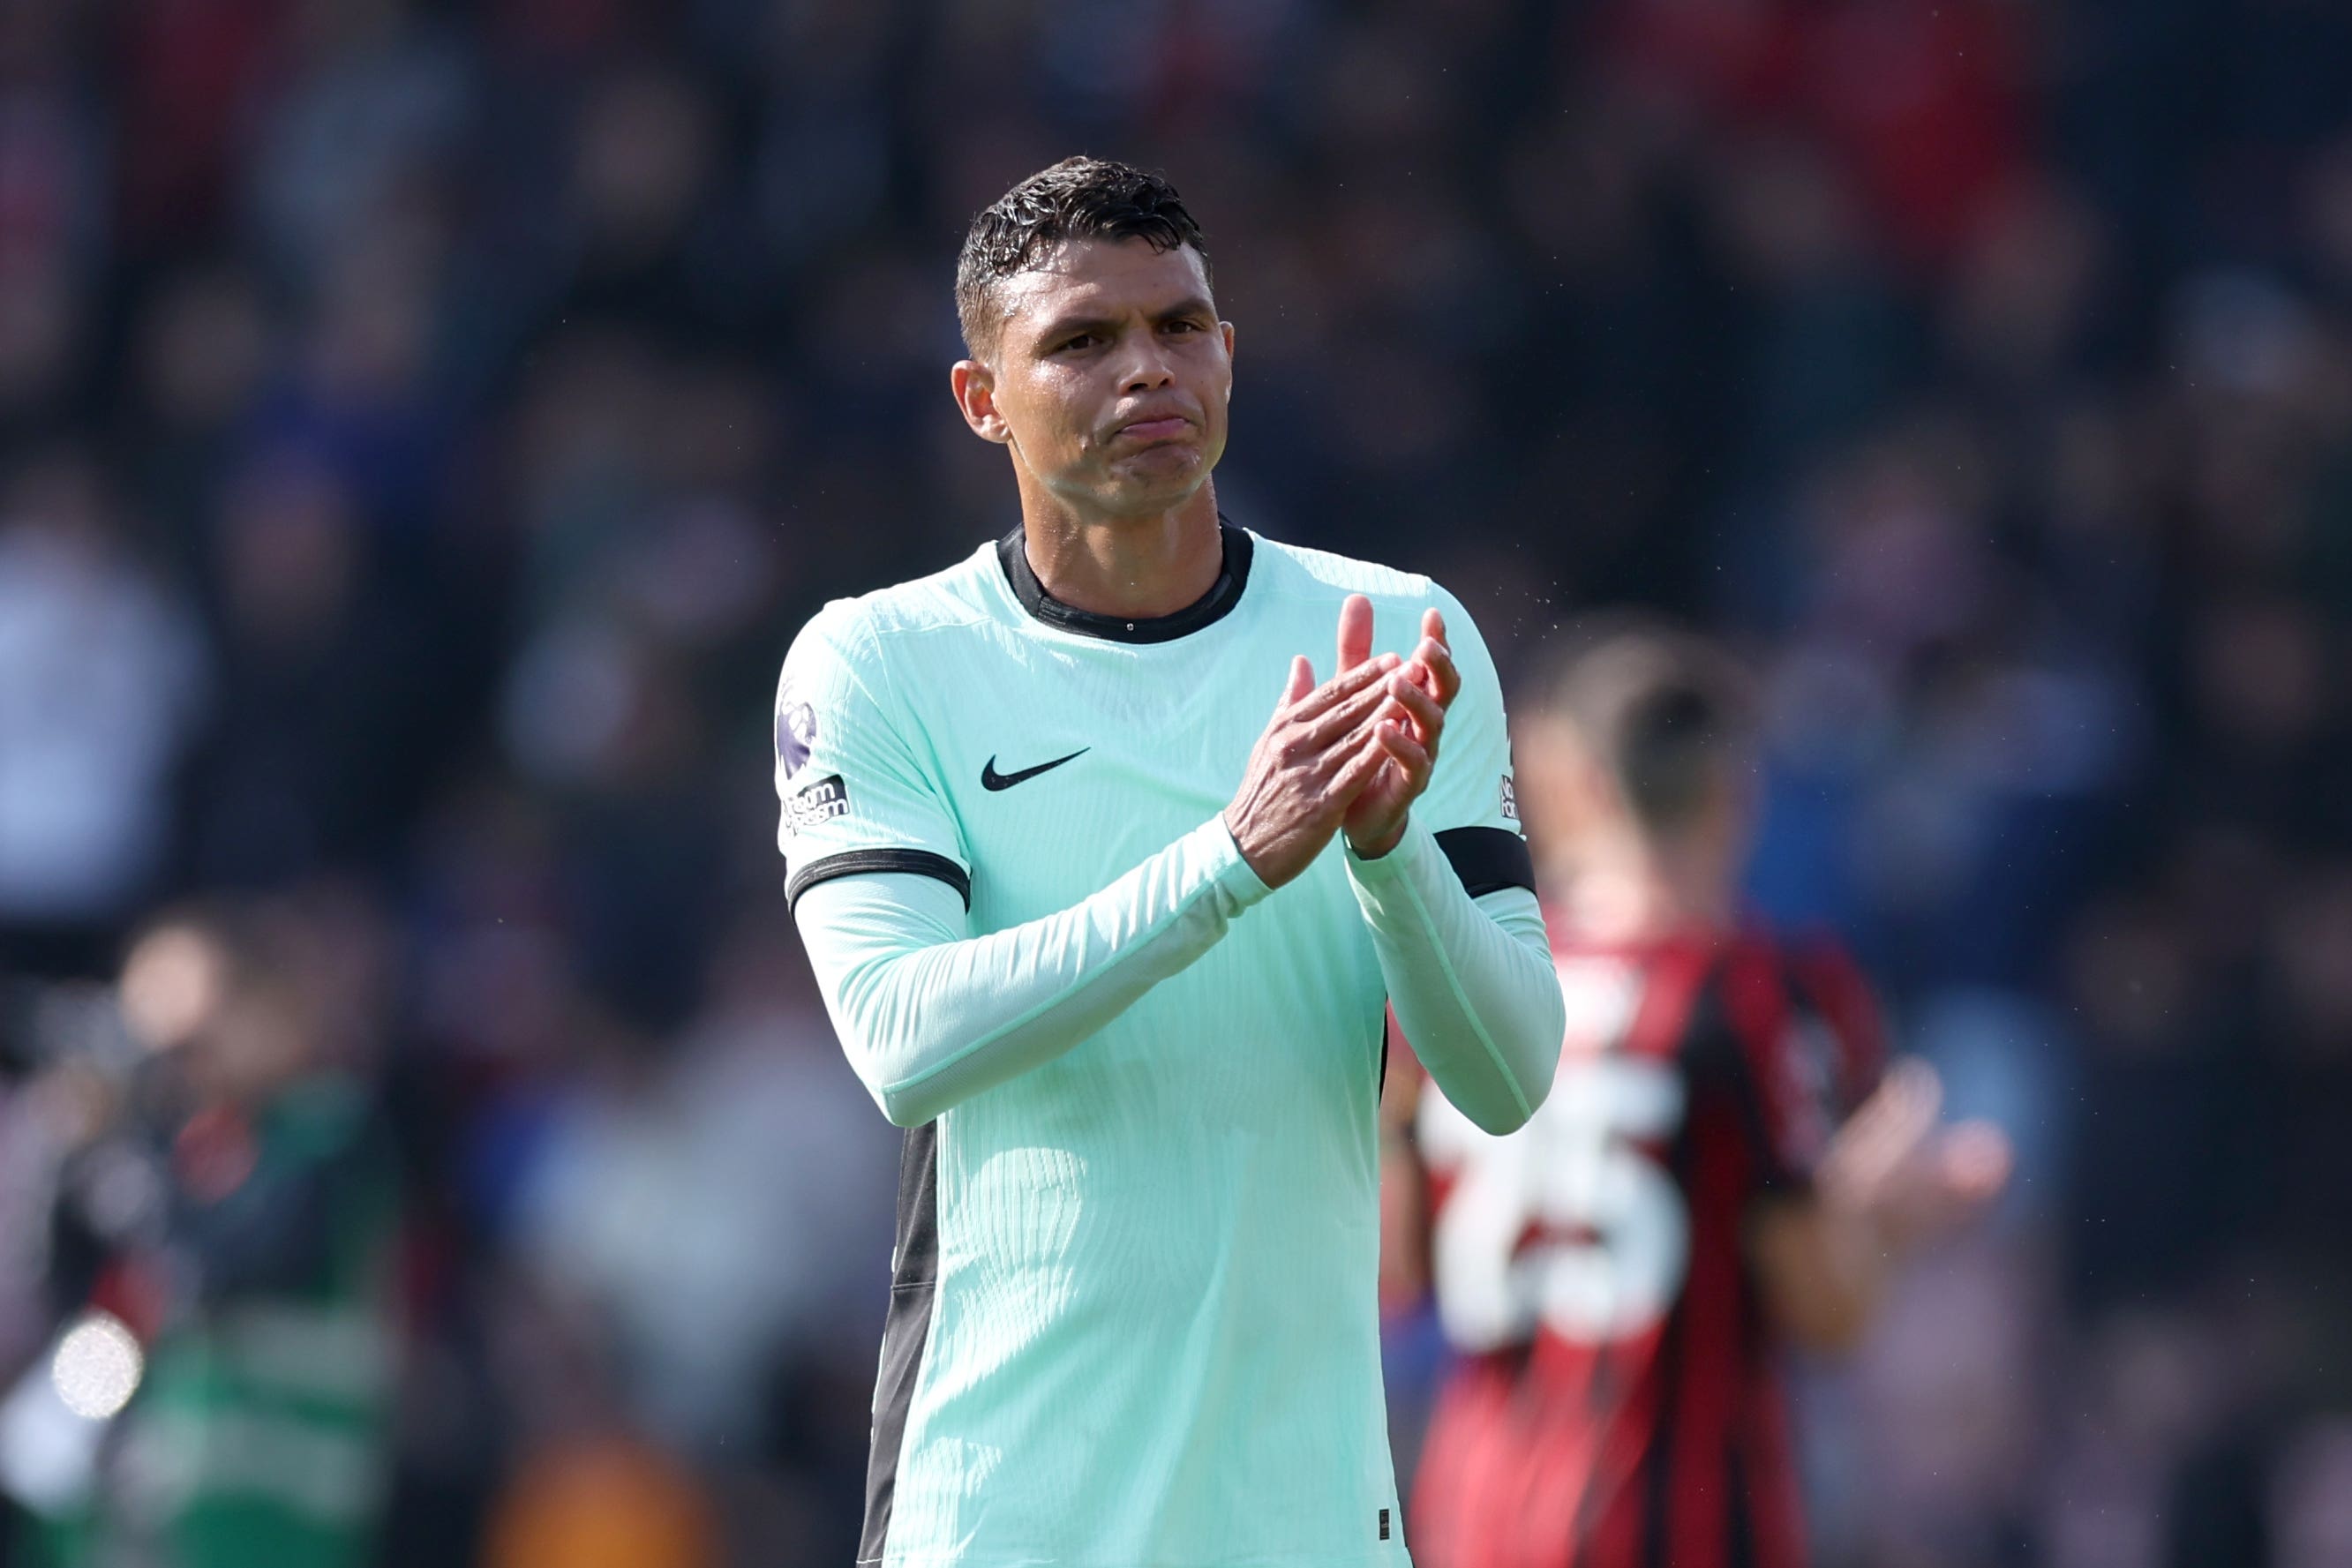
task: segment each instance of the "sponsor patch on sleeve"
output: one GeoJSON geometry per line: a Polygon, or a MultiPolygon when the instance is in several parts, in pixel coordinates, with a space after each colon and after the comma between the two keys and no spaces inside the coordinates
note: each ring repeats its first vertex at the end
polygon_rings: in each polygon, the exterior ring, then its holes
{"type": "Polygon", "coordinates": [[[1501,777],[1499,813],[1505,819],[1515,821],[1519,819],[1517,805],[1515,781],[1513,776],[1507,774],[1501,777]]]}
{"type": "Polygon", "coordinates": [[[784,808],[786,824],[791,831],[796,832],[830,819],[845,815],[849,808],[849,798],[845,781],[839,774],[833,774],[811,782],[786,799],[784,808]]]}

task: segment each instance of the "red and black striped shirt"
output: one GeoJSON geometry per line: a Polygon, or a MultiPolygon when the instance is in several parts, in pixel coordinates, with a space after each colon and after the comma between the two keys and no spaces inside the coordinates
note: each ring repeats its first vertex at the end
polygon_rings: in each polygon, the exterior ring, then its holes
{"type": "Polygon", "coordinates": [[[1558,1082],[1533,1123],[1507,1139],[1480,1133],[1432,1090],[1422,1100],[1421,1141],[1433,1182],[1433,1265],[1443,1319],[1460,1356],[1433,1416],[1406,1524],[1421,1568],[1801,1568],[1806,1557],[1795,1462],[1772,1343],[1741,1240],[1750,1207],[1770,1193],[1802,1191],[1831,1130],[1875,1080],[1882,1053],[1874,1004],[1856,969],[1832,946],[1790,947],[1760,936],[1704,936],[1623,948],[1556,948],[1570,1021],[1558,1082]]]}

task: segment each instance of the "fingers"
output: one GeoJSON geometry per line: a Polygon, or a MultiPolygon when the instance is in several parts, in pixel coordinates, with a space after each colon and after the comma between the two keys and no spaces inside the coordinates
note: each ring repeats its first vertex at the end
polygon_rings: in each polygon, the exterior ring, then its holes
{"type": "Polygon", "coordinates": [[[1277,706],[1277,711],[1289,707],[1305,698],[1314,688],[1315,685],[1311,664],[1305,655],[1295,655],[1277,706]]]}
{"type": "Polygon", "coordinates": [[[1328,794],[1329,799],[1341,801],[1349,800],[1375,779],[1381,769],[1389,764],[1390,757],[1384,748],[1377,745],[1367,745],[1351,753],[1338,773],[1332,779],[1328,794]]]}
{"type": "Polygon", "coordinates": [[[1461,690],[1462,679],[1447,646],[1439,641],[1424,639],[1415,651],[1413,663],[1428,674],[1428,689],[1441,706],[1448,706],[1461,690]]]}
{"type": "MultiPolygon", "coordinates": [[[[1431,607],[1422,616],[1422,638],[1408,661],[1390,653],[1373,659],[1374,609],[1368,596],[1349,593],[1343,601],[1338,620],[1335,677],[1318,695],[1323,699],[1315,709],[1351,694],[1355,687],[1343,683],[1370,664],[1385,662],[1391,668],[1402,664],[1417,670],[1417,679],[1441,709],[1449,706],[1461,688],[1461,678],[1445,641],[1445,625],[1442,612],[1431,607]]],[[[1286,706],[1301,700],[1286,691],[1286,706]]]]}
{"type": "Polygon", "coordinates": [[[1916,1156],[1934,1131],[1940,1104],[1940,1082],[1920,1063],[1916,1073],[1908,1076],[1881,1118],[1875,1121],[1856,1151],[1855,1168],[1858,1175],[1874,1183],[1889,1180],[1896,1171],[1916,1156]]]}
{"type": "Polygon", "coordinates": [[[1351,695],[1326,710],[1299,735],[1298,739],[1311,748],[1327,749],[1349,733],[1370,720],[1391,698],[1385,684],[1366,684],[1351,695]]]}
{"type": "Polygon", "coordinates": [[[1376,685],[1400,666],[1401,662],[1395,654],[1382,654],[1341,673],[1298,701],[1291,709],[1291,716],[1302,720],[1312,719],[1337,705],[1376,685]]]}
{"type": "Polygon", "coordinates": [[[1412,679],[1412,672],[1409,668],[1391,677],[1386,689],[1415,727],[1416,740],[1433,754],[1444,723],[1445,711],[1440,702],[1412,679]]]}
{"type": "Polygon", "coordinates": [[[1375,727],[1373,747],[1391,758],[1404,769],[1414,796],[1425,788],[1433,761],[1432,754],[1403,725],[1385,721],[1375,727]]]}
{"type": "Polygon", "coordinates": [[[1853,1121],[1856,1142],[1870,1148],[1913,1145],[1933,1124],[1940,1106],[1941,1082],[1933,1067],[1913,1057],[1894,1062],[1874,1092],[1853,1121]]]}
{"type": "Polygon", "coordinates": [[[1881,1084],[1838,1134],[1820,1170],[1824,1196],[1876,1216],[1884,1233],[1904,1246],[1916,1245],[1973,1218],[1999,1197],[2010,1179],[2014,1156],[2006,1134],[1982,1120],[1938,1126],[1944,1096],[1939,1076],[1925,1062],[1908,1059],[1891,1066],[1881,1084]]]}
{"type": "Polygon", "coordinates": [[[1922,1140],[1932,1131],[1940,1107],[1941,1083],[1931,1066],[1914,1058],[1893,1064],[1875,1091],[1841,1128],[1824,1162],[1825,1175],[1858,1192],[1877,1186],[1918,1149],[1922,1140]]]}
{"type": "Polygon", "coordinates": [[[1939,1072],[1924,1060],[1909,1059],[1899,1065],[1907,1089],[1903,1102],[1909,1113],[1902,1124],[1912,1134],[1909,1141],[1915,1144],[1935,1125],[1941,1113],[1943,1089],[1939,1072]]]}
{"type": "Polygon", "coordinates": [[[1349,594],[1343,601],[1339,616],[1336,673],[1344,673],[1364,663],[1370,655],[1373,633],[1374,613],[1370,599],[1363,594],[1349,594]]]}
{"type": "Polygon", "coordinates": [[[1427,688],[1442,706],[1449,706],[1461,688],[1461,678],[1445,638],[1444,620],[1441,612],[1433,608],[1424,612],[1422,620],[1422,638],[1412,656],[1412,663],[1425,669],[1432,676],[1427,688]]]}
{"type": "Polygon", "coordinates": [[[1945,1188],[1952,1196],[1969,1203],[1982,1203],[1998,1195],[2007,1182],[2014,1162],[2011,1145],[2005,1133],[1990,1122],[1973,1121],[1956,1124],[1946,1131],[1937,1152],[1938,1175],[1945,1188]]]}

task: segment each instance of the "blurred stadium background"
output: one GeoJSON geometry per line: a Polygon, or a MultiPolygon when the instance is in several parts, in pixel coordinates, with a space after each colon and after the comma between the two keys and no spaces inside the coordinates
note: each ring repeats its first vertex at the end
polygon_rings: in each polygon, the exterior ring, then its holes
{"type": "MultiPolygon", "coordinates": [[[[2352,9],[2332,0],[1619,0],[1341,5],[1324,0],[19,0],[0,21],[0,1372],[27,1374],[0,1426],[7,1562],[835,1565],[849,1560],[890,1228],[895,1140],[840,1061],[782,909],[768,769],[770,692],[790,633],[822,601],[946,564],[1015,517],[1002,461],[951,414],[951,259],[968,216],[1019,175],[1076,149],[1165,168],[1208,227],[1241,374],[1224,508],[1265,532],[1434,572],[1470,603],[1507,667],[1596,607],[1660,606],[1727,638],[1767,683],[1773,747],[1756,904],[1846,935],[1885,985],[1906,1042],[2020,1142],[2021,1179],[1991,1232],[1915,1274],[1857,1367],[1809,1379],[1822,1562],[1845,1568],[2343,1568],[2352,1538],[2352,9]],[[306,1031],[259,1111],[356,1078],[372,1104],[278,1174],[313,1201],[246,1218],[236,1248],[298,1257],[320,1212],[393,1270],[387,1381],[328,1420],[357,1475],[288,1483],[330,1522],[299,1557],[174,1530],[152,1500],[93,1536],[36,1400],[56,1331],[95,1291],[152,1335],[153,1372],[247,1288],[173,1190],[252,1168],[234,1134],[152,1103],[108,985],[140,923],[195,895],[257,933],[306,1031]]],[[[1401,1458],[1435,1354],[1425,1317],[1401,1310],[1392,1341],[1401,1458]]]]}

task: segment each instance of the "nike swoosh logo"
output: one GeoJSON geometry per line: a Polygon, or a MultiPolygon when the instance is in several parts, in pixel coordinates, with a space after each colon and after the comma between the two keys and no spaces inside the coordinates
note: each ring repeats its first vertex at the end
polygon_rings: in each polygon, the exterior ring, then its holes
{"type": "Polygon", "coordinates": [[[984,767],[982,778],[982,786],[992,792],[1005,789],[1058,767],[1084,754],[1089,747],[1083,747],[1066,756],[1009,774],[1000,774],[995,768],[995,758],[992,754],[984,767]]]}

